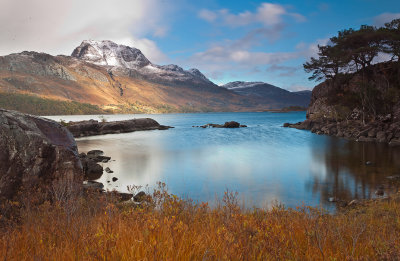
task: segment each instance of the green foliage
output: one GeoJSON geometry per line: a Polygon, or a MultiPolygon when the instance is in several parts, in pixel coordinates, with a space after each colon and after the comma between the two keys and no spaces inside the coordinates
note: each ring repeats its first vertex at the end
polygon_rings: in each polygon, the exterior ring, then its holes
{"type": "Polygon", "coordinates": [[[388,23],[386,23],[384,28],[381,29],[381,32],[385,34],[386,36],[384,43],[384,47],[383,51],[385,52],[393,55],[392,59],[396,59],[396,56],[398,61],[400,57],[400,19],[396,19],[388,23]]]}
{"type": "Polygon", "coordinates": [[[337,36],[331,37],[328,45],[322,46],[318,46],[318,58],[313,57],[303,65],[304,69],[307,73],[312,73],[310,80],[320,81],[324,79],[334,79],[340,73],[345,73],[363,70],[370,66],[380,52],[386,52],[398,58],[400,54],[400,19],[396,19],[391,22],[386,24],[384,28],[377,28],[373,26],[363,25],[357,30],[350,28],[338,32],[337,36]]]}
{"type": "Polygon", "coordinates": [[[64,101],[49,99],[31,95],[24,94],[8,93],[0,93],[0,107],[5,109],[14,110],[26,113],[37,115],[62,115],[85,114],[103,114],[107,112],[95,105],[85,103],[81,103],[74,101],[64,101]]]}
{"type": "Polygon", "coordinates": [[[325,46],[318,46],[318,58],[313,57],[303,65],[305,71],[313,75],[308,79],[319,81],[326,79],[325,85],[329,90],[329,95],[326,96],[330,105],[340,105],[337,111],[337,118],[343,118],[349,109],[359,108],[362,112],[362,118],[363,122],[375,119],[377,115],[391,113],[394,105],[399,99],[398,93],[400,84],[400,63],[399,59],[400,53],[400,19],[396,19],[389,23],[385,24],[385,27],[377,28],[373,26],[363,25],[357,30],[351,28],[339,31],[337,35],[330,38],[329,44],[325,46]],[[373,64],[374,60],[380,53],[387,53],[392,55],[392,61],[378,64],[373,64]]]}

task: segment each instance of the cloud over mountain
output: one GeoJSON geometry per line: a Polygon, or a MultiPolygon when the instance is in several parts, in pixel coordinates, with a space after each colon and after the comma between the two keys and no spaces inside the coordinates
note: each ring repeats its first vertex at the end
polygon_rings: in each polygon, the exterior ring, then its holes
{"type": "Polygon", "coordinates": [[[66,1],[60,0],[49,0],[33,1],[23,0],[19,1],[11,0],[1,0],[0,17],[0,40],[2,47],[0,51],[0,55],[27,50],[45,51],[54,54],[66,54],[83,39],[109,39],[125,44],[138,46],[152,60],[158,62],[165,60],[165,56],[149,37],[162,37],[168,32],[168,25],[166,16],[172,7],[161,0],[121,0],[114,2],[103,0],[87,0],[83,1],[75,0],[66,1]],[[148,18],[151,13],[151,19],[148,18]]]}

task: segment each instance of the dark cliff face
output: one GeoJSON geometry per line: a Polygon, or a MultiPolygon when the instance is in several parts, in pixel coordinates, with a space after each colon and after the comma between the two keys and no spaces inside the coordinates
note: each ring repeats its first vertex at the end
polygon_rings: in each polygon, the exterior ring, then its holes
{"type": "Polygon", "coordinates": [[[374,121],[383,116],[389,116],[395,120],[393,116],[398,115],[398,106],[400,95],[400,66],[398,62],[386,62],[373,65],[362,72],[352,74],[342,75],[334,80],[328,80],[316,86],[312,91],[311,102],[307,114],[307,118],[316,120],[319,119],[329,119],[339,121],[350,118],[354,119],[354,112],[361,112],[364,116],[364,122],[374,121]]]}
{"type": "Polygon", "coordinates": [[[20,113],[14,111],[0,110],[0,197],[11,198],[17,195],[21,186],[28,192],[37,188],[48,189],[54,180],[65,179],[72,181],[79,181],[82,177],[82,167],[78,155],[77,147],[74,138],[70,132],[59,124],[50,120],[20,113]]]}
{"type": "Polygon", "coordinates": [[[375,141],[385,143],[395,146],[400,146],[400,64],[395,62],[384,62],[386,63],[376,64],[368,68],[364,71],[352,74],[342,75],[334,80],[325,81],[314,88],[312,93],[311,102],[307,112],[307,120],[303,122],[295,124],[286,124],[283,126],[310,130],[318,134],[325,134],[360,141],[375,141]]]}

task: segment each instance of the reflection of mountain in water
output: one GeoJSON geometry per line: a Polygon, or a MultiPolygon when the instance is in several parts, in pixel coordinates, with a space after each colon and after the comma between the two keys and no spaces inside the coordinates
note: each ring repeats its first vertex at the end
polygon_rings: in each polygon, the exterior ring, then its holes
{"type": "Polygon", "coordinates": [[[312,155],[315,162],[325,166],[325,173],[313,173],[312,178],[306,185],[309,190],[312,190],[313,194],[320,193],[321,203],[326,204],[331,197],[346,201],[354,199],[363,199],[375,197],[375,192],[378,187],[388,183],[387,176],[400,174],[400,149],[390,147],[385,144],[376,143],[354,142],[333,138],[329,138],[323,148],[319,147],[311,146],[313,148],[312,155]],[[369,161],[371,165],[365,163],[369,161]]]}

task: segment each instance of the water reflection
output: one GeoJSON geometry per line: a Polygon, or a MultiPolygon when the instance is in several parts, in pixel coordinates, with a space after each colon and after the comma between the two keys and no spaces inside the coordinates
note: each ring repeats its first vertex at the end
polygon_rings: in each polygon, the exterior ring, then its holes
{"type": "Polygon", "coordinates": [[[307,185],[307,189],[311,190],[313,194],[319,194],[321,200],[326,205],[330,198],[337,198],[348,202],[353,199],[363,199],[376,197],[375,192],[378,188],[384,186],[387,192],[398,188],[397,183],[389,184],[388,176],[396,175],[400,174],[400,150],[381,143],[370,143],[346,141],[342,139],[327,137],[324,146],[312,146],[312,151],[313,161],[317,164],[321,166],[322,172],[315,172],[315,168],[307,185]]]}
{"type": "MultiPolygon", "coordinates": [[[[94,149],[101,149],[115,161],[103,165],[110,168],[115,172],[111,174],[105,173],[100,180],[109,189],[126,190],[126,185],[148,185],[152,187],[159,181],[166,182],[171,193],[201,201],[215,202],[215,198],[221,198],[225,190],[237,191],[248,206],[264,207],[276,200],[292,208],[304,204],[314,206],[321,204],[327,209],[334,209],[335,203],[329,202],[329,198],[333,197],[348,201],[355,198],[367,198],[374,197],[376,188],[387,181],[386,176],[400,174],[400,149],[381,144],[358,143],[325,136],[319,136],[309,132],[281,127],[283,122],[297,122],[305,119],[305,112],[293,113],[216,113],[194,114],[142,115],[107,115],[107,120],[120,120],[138,117],[150,117],[162,124],[176,127],[166,131],[150,131],[82,138],[77,141],[79,150],[83,152],[94,149]],[[250,126],[242,129],[203,129],[190,126],[211,123],[222,123],[231,119],[250,126]],[[110,180],[115,176],[120,180],[114,183],[110,180]],[[374,164],[366,166],[367,160],[374,164]]],[[[94,118],[97,116],[55,116],[54,119],[77,120],[94,118]]]]}

